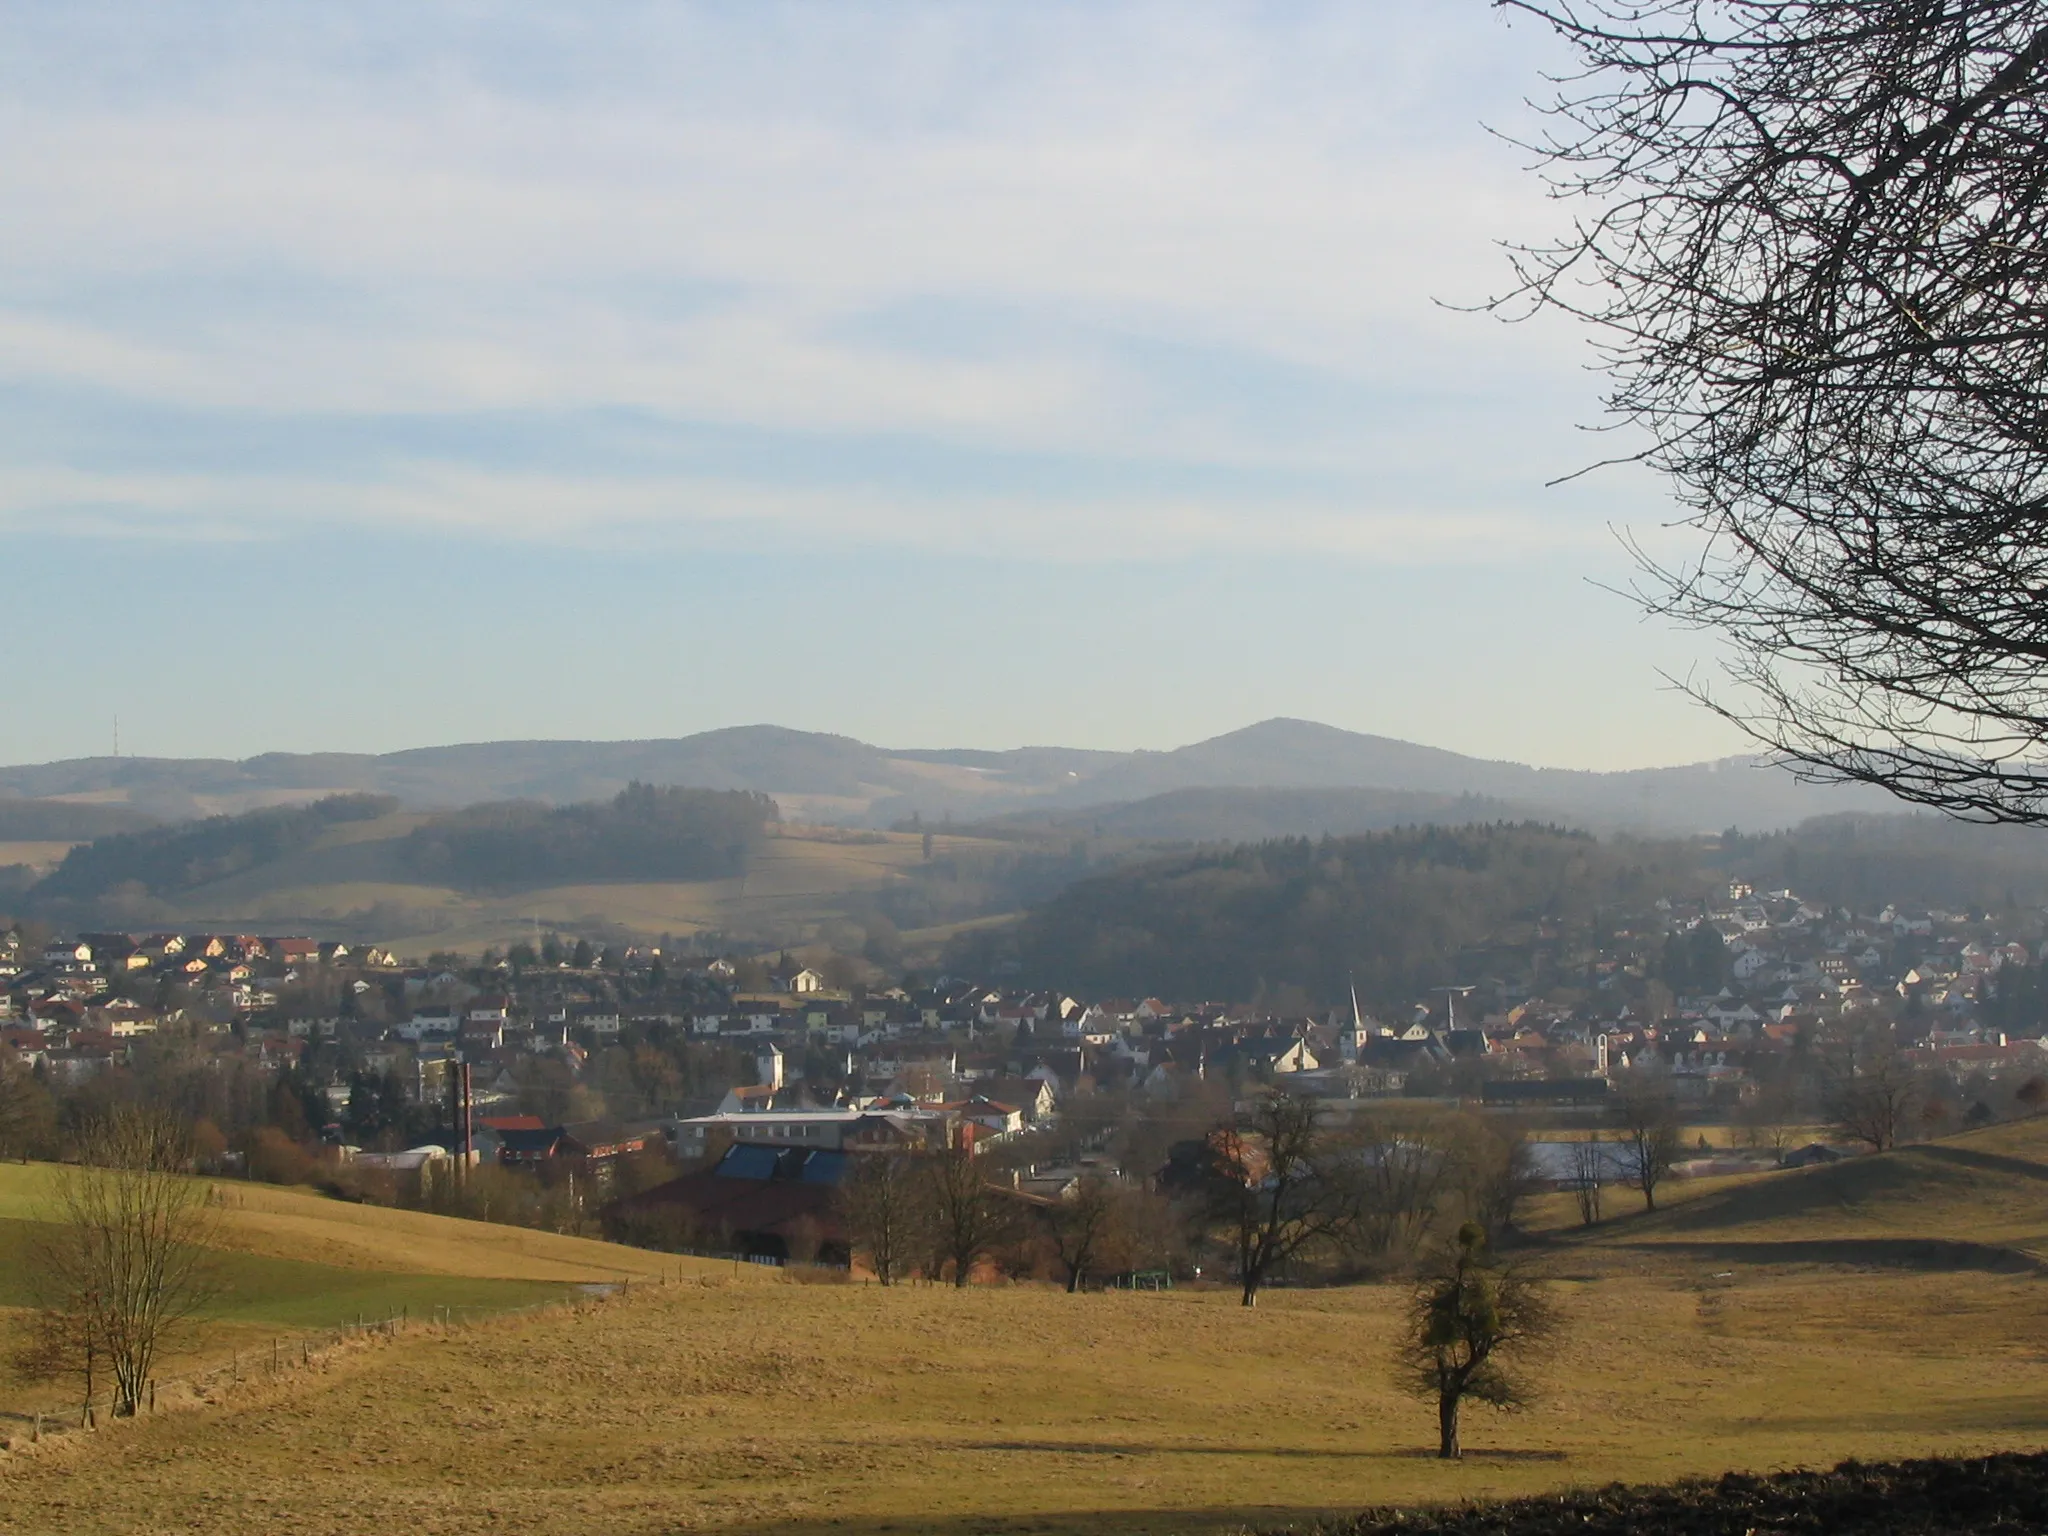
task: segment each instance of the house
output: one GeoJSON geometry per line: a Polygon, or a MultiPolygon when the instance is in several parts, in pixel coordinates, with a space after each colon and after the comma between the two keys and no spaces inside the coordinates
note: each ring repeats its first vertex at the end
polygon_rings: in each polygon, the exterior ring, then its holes
{"type": "Polygon", "coordinates": [[[321,948],[313,939],[301,937],[264,938],[261,942],[272,958],[287,966],[295,967],[317,963],[321,957],[321,948]]]}
{"type": "Polygon", "coordinates": [[[409,1019],[394,1026],[392,1033],[399,1038],[415,1042],[430,1039],[449,1040],[459,1033],[458,1017],[455,1009],[447,1006],[417,1008],[409,1019]]]}
{"type": "Polygon", "coordinates": [[[463,1050],[478,1052],[498,1050],[504,1045],[508,1025],[504,1018],[487,1015],[480,1017],[471,1014],[464,1017],[458,1038],[463,1050]]]}
{"type": "Polygon", "coordinates": [[[1022,1115],[1025,1125],[1035,1125],[1052,1119],[1057,1111],[1057,1100],[1053,1085],[1041,1077],[1006,1077],[993,1078],[977,1084],[978,1096],[1016,1106],[1022,1115]]]}
{"type": "Polygon", "coordinates": [[[1015,1106],[998,1102],[981,1095],[977,1095],[969,1100],[939,1106],[941,1111],[979,1129],[981,1135],[976,1139],[983,1140],[1011,1135],[1023,1129],[1025,1122],[1022,1110],[1015,1106]]]}

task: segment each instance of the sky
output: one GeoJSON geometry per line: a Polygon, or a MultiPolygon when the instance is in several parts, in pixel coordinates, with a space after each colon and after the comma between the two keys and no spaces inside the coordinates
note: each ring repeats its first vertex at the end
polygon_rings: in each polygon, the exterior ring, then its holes
{"type": "Polygon", "coordinates": [[[1706,641],[1641,616],[1616,528],[1677,549],[1664,488],[1632,470],[1544,484],[1612,451],[1584,336],[1554,320],[1511,326],[1469,309],[1508,282],[1499,242],[1552,234],[1566,217],[1492,129],[1522,129],[1558,45],[1476,0],[1117,3],[299,4],[0,1],[0,606],[16,639],[0,762],[101,754],[180,755],[359,750],[521,737],[646,738],[765,721],[896,745],[1171,747],[1279,714],[1542,765],[1613,768],[1722,756],[1742,742],[1665,682],[1712,661],[1706,641]]]}

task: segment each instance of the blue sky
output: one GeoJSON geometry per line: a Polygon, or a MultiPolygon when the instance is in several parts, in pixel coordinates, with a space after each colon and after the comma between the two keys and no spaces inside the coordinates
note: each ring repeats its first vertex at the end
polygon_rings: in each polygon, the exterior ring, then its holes
{"type": "Polygon", "coordinates": [[[0,529],[10,618],[30,652],[0,723],[0,761],[103,752],[118,713],[128,751],[184,755],[394,747],[505,736],[651,737],[764,719],[894,744],[1171,746],[1282,712],[1528,762],[1615,767],[1718,755],[1740,744],[1658,680],[1707,658],[1702,640],[1651,625],[1597,585],[1627,580],[1613,525],[1653,536],[1670,513],[1658,484],[1628,473],[1542,488],[1613,444],[1578,431],[1599,409],[1582,339],[1556,323],[1511,327],[1458,311],[1505,280],[1496,241],[1554,230],[1560,215],[1481,121],[1514,128],[1555,44],[1474,0],[1292,5],[1118,4],[202,5],[0,2],[0,529]]]}

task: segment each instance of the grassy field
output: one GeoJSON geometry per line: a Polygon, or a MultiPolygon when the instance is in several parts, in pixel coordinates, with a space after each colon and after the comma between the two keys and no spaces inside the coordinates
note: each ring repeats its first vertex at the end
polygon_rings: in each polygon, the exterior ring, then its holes
{"type": "MultiPolygon", "coordinates": [[[[7,1458],[0,1531],[354,1532],[387,1524],[424,1532],[654,1533],[686,1529],[823,1532],[1218,1531],[1376,1504],[1530,1492],[1566,1485],[2048,1445],[2048,1288],[2037,1273],[2026,1191],[2048,1181],[2048,1128],[2035,1122],[1841,1166],[1675,1188],[1666,1212],[1549,1234],[1535,1250],[1570,1326],[1534,1371],[1540,1401],[1513,1418],[1473,1413],[1462,1466],[1431,1460],[1433,1415],[1390,1383],[1400,1288],[1275,1291],[1247,1312],[1225,1291],[1067,1296],[1034,1285],[967,1290],[814,1285],[714,1264],[570,1311],[531,1313],[343,1354],[315,1371],[216,1395],[218,1402],[7,1458]]],[[[508,1280],[663,1263],[596,1244],[465,1256],[495,1231],[421,1217],[390,1223],[391,1280],[460,1270],[508,1280]]],[[[305,1197],[252,1189],[261,1202],[237,1211],[250,1258],[274,1262],[305,1197]]],[[[387,1239],[344,1230],[330,1256],[380,1257],[387,1239]]],[[[380,1235],[394,1213],[358,1213],[380,1235]]]]}
{"type": "MultiPolygon", "coordinates": [[[[1572,1242],[1613,1255],[1708,1263],[1727,1261],[1780,1264],[1807,1261],[1859,1265],[1976,1268],[2018,1273],[2048,1265],[2048,1120],[2035,1119],[1910,1146],[1881,1158],[1859,1158],[1791,1173],[1673,1183],[1660,1193],[1660,1209],[1580,1239],[1569,1225],[1577,1219],[1566,1197],[1550,1197],[1539,1210],[1544,1224],[1572,1242]]],[[[1640,1201],[1632,1191],[1607,1191],[1608,1213],[1632,1211],[1640,1201]]]]}
{"type": "MultiPolygon", "coordinates": [[[[214,1181],[216,1297],[164,1367],[165,1377],[188,1375],[238,1351],[267,1349],[272,1338],[296,1338],[396,1316],[476,1318],[579,1296],[587,1290],[681,1273],[723,1274],[725,1268],[572,1237],[335,1201],[307,1191],[214,1181]]],[[[0,1165],[0,1354],[10,1353],[36,1300],[26,1258],[41,1224],[51,1216],[53,1187],[62,1172],[48,1165],[0,1165]]],[[[4,1401],[13,1416],[70,1405],[71,1387],[16,1385],[4,1401]]]]}

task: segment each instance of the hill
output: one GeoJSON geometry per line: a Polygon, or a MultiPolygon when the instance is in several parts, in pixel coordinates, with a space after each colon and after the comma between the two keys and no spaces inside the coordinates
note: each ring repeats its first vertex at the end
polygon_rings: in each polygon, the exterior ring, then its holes
{"type": "Polygon", "coordinates": [[[1548,769],[1488,760],[1301,720],[1275,719],[1171,751],[1136,753],[1061,794],[1068,802],[1108,803],[1142,799],[1176,789],[1229,787],[1266,789],[1353,788],[1418,792],[1447,797],[1475,796],[1525,805],[1552,817],[1594,827],[1686,833],[1716,831],[1731,825],[1754,829],[1788,826],[1829,811],[1890,808],[1893,802],[1873,791],[1808,785],[1756,758],[1738,757],[1678,767],[1612,772],[1548,769]]]}
{"type": "MultiPolygon", "coordinates": [[[[218,1295],[162,1374],[168,1383],[237,1351],[268,1350],[273,1339],[337,1329],[362,1318],[456,1316],[477,1317],[569,1299],[589,1288],[683,1272],[723,1273],[721,1267],[586,1239],[333,1200],[312,1192],[231,1181],[206,1181],[215,1192],[218,1295]]],[[[0,1164],[0,1362],[11,1358],[35,1302],[23,1260],[32,1238],[49,1215],[58,1168],[40,1164],[0,1164]]],[[[70,1387],[14,1385],[8,1407],[59,1411],[69,1407],[70,1387]]]]}
{"type": "Polygon", "coordinates": [[[0,872],[19,876],[12,890],[0,881],[0,908],[70,927],[292,930],[397,945],[407,954],[450,948],[471,952],[529,937],[538,923],[594,937],[716,934],[724,942],[765,946],[825,941],[853,954],[912,930],[1003,914],[1049,894],[1081,869],[1069,839],[1007,833],[1001,837],[856,831],[776,822],[774,802],[745,791],[628,790],[599,807],[550,807],[529,803],[439,813],[398,810],[393,800],[357,794],[121,834],[74,848],[48,844],[53,870],[0,872]]]}
{"type": "MultiPolygon", "coordinates": [[[[537,1312],[339,1356],[316,1371],[212,1393],[215,1402],[5,1459],[0,1528],[66,1536],[161,1527],[163,1510],[200,1510],[210,1531],[335,1533],[397,1525],[440,1532],[651,1533],[687,1528],[817,1535],[1203,1532],[1291,1526],[1372,1506],[1425,1504],[1913,1456],[2040,1450],[2044,1437],[2036,1342],[2048,1320],[2048,1294],[2034,1275],[1845,1260],[1727,1261],[1679,1252],[1645,1263],[1645,1221],[1619,1219],[1592,1241],[1557,1244],[1554,1296],[1568,1326],[1533,1371],[1541,1395],[1525,1414],[1471,1416],[1464,1464],[1433,1460],[1433,1411],[1392,1387],[1392,1348],[1406,1293],[1399,1284],[1272,1292],[1249,1311],[1227,1290],[1067,1295],[1036,1285],[945,1288],[801,1284],[779,1274],[700,1266],[694,1284],[651,1286],[570,1312],[537,1312]]],[[[1953,1144],[2040,1165],[2037,1125],[1953,1144]]],[[[1755,1206],[1755,1218],[1788,1244],[1809,1239],[1813,1212],[1755,1206]]],[[[1902,1186],[1896,1211],[1947,1222],[1943,1193],[1902,1186]]],[[[1752,1182],[1758,1192],[1796,1188],[1804,1175],[1775,1173],[1752,1182]]]]}
{"type": "MultiPolygon", "coordinates": [[[[1528,807],[1533,814],[1583,825],[1683,833],[1787,826],[1823,812],[1886,808],[1891,804],[1873,790],[1811,787],[1750,758],[1617,774],[1541,769],[1293,720],[1273,720],[1170,751],[1104,752],[1042,746],[997,752],[956,749],[887,749],[844,737],[762,725],[723,729],[672,740],[620,742],[520,741],[423,748],[385,754],[268,754],[241,761],[103,758],[0,769],[0,795],[129,808],[161,820],[179,820],[351,793],[392,795],[409,808],[447,809],[489,801],[530,800],[561,804],[608,799],[633,782],[769,794],[792,820],[883,827],[911,817],[985,820],[1022,811],[1122,805],[1182,789],[1384,791],[1447,800],[1474,796],[1528,807]]],[[[1213,826],[1192,835],[1201,841],[1239,835],[1213,826]]],[[[1348,829],[1329,824],[1300,827],[1309,834],[1348,829]]]]}
{"type": "Polygon", "coordinates": [[[1011,934],[969,934],[957,947],[953,969],[972,975],[1009,961],[1030,984],[1072,988],[1084,994],[1248,999],[1282,986],[1299,986],[1316,1003],[1333,1004],[1354,986],[1367,1001],[1403,1005],[1430,987],[1473,980],[1463,962],[1471,949],[1527,946],[1543,919],[1583,926],[1603,907],[1646,911],[1652,902],[1703,881],[1695,850],[1686,844],[1596,840],[1588,834],[1524,825],[1407,828],[1345,839],[1293,839],[1158,858],[1080,880],[1028,915],[1011,934]]]}
{"type": "Polygon", "coordinates": [[[1460,825],[1505,820],[1540,819],[1534,808],[1478,796],[1457,796],[1398,790],[1343,788],[1278,789],[1197,787],[1167,791],[1144,799],[1068,810],[1038,809],[1015,813],[994,824],[1083,837],[1106,837],[1161,844],[1245,843],[1292,837],[1344,836],[1414,824],[1460,825]]]}
{"type": "Polygon", "coordinates": [[[2048,1179],[2048,1117],[2038,1117],[1836,1163],[1680,1187],[1681,1197],[1654,1214],[1635,1214],[1589,1233],[1567,1232],[1566,1242],[1687,1263],[1790,1266],[1838,1264],[2015,1274],[2048,1274],[2048,1209],[2041,1196],[2048,1179]]]}

